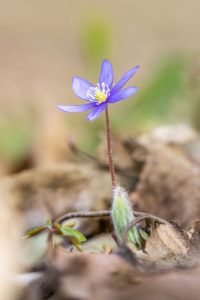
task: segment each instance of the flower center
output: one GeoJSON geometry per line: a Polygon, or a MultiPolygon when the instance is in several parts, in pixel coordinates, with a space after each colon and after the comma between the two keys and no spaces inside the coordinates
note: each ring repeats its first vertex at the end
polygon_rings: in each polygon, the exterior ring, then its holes
{"type": "Polygon", "coordinates": [[[106,100],[107,96],[106,94],[99,89],[97,89],[95,96],[98,101],[103,102],[106,100]]]}
{"type": "Polygon", "coordinates": [[[87,91],[87,95],[88,99],[92,102],[96,102],[98,104],[105,102],[108,97],[110,93],[110,90],[107,84],[106,86],[104,82],[100,86],[98,82],[96,87],[92,87],[87,91]]]}

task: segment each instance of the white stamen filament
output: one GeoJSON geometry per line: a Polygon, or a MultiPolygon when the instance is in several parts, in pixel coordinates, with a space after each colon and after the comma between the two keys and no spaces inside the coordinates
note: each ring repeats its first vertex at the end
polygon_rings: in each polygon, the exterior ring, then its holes
{"type": "Polygon", "coordinates": [[[86,97],[92,102],[96,102],[98,104],[105,102],[110,93],[110,88],[109,90],[108,84],[107,86],[104,82],[102,83],[101,84],[101,88],[98,82],[96,87],[90,87],[87,92],[86,97]]]}

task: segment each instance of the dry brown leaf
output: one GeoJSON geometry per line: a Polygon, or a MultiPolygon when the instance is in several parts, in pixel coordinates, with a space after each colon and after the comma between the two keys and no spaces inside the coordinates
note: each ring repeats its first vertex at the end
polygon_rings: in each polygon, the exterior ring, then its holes
{"type": "Polygon", "coordinates": [[[187,158],[182,152],[168,146],[162,145],[154,145],[149,151],[144,167],[142,171],[137,189],[137,197],[138,195],[137,203],[140,210],[157,215],[169,221],[174,221],[183,226],[189,226],[192,220],[200,218],[200,170],[198,166],[187,158]]]}
{"type": "Polygon", "coordinates": [[[150,237],[147,241],[147,242],[145,250],[146,250],[148,254],[154,256],[155,252],[156,253],[155,257],[163,257],[164,251],[167,255],[170,252],[176,255],[186,255],[189,247],[190,245],[188,237],[186,233],[180,228],[175,224],[170,224],[168,225],[164,224],[160,224],[152,233],[150,237]]]}
{"type": "MultiPolygon", "coordinates": [[[[37,282],[31,287],[27,289],[26,300],[35,300],[39,292],[47,298],[51,296],[56,300],[73,298],[88,299],[132,299],[133,295],[141,299],[157,299],[161,300],[188,299],[188,295],[192,295],[192,299],[197,299],[197,292],[200,282],[198,278],[200,271],[199,267],[195,268],[199,262],[199,222],[196,221],[188,232],[184,232],[181,228],[174,224],[156,226],[147,242],[146,253],[136,251],[132,245],[119,255],[131,261],[134,266],[115,255],[72,254],[80,256],[68,256],[65,252],[63,255],[59,254],[53,265],[51,261],[47,266],[48,271],[43,274],[39,286],[37,282]],[[180,267],[186,269],[181,271],[180,267]]],[[[174,220],[185,226],[191,223],[191,221],[200,217],[200,203],[199,198],[200,184],[199,167],[187,157],[178,146],[170,146],[158,143],[149,145],[140,140],[123,142],[123,150],[118,157],[128,157],[127,164],[118,165],[121,182],[125,182],[134,197],[138,202],[140,209],[168,220],[174,220]],[[135,176],[140,177],[137,191],[135,191],[135,176]],[[124,173],[128,171],[130,175],[124,173]]],[[[56,217],[64,212],[80,210],[91,210],[106,209],[110,207],[111,193],[111,185],[108,170],[103,170],[96,165],[86,164],[79,165],[70,163],[65,165],[55,165],[51,167],[32,170],[2,180],[0,191],[5,200],[9,198],[26,217],[29,226],[34,226],[46,220],[49,216],[56,217]]],[[[82,231],[90,234],[95,232],[99,223],[93,220],[87,220],[82,231]]]]}
{"type": "MultiPolygon", "coordinates": [[[[116,135],[112,135],[112,142],[113,154],[115,163],[115,167],[118,169],[123,170],[131,169],[132,167],[132,161],[130,156],[129,153],[126,148],[123,144],[120,137],[116,135]]],[[[109,168],[109,163],[107,155],[107,144],[105,135],[102,135],[102,141],[100,145],[97,150],[97,158],[100,165],[101,166],[108,166],[109,168]]]]}
{"type": "MultiPolygon", "coordinates": [[[[34,169],[2,179],[0,183],[0,195],[5,201],[9,200],[18,211],[20,211],[27,225],[25,230],[45,223],[48,218],[52,218],[53,219],[67,212],[78,211],[84,210],[84,211],[108,209],[110,206],[110,202],[112,193],[111,184],[109,173],[104,170],[100,170],[91,164],[79,164],[68,163],[66,164],[57,164],[47,167],[34,169]]],[[[99,219],[86,219],[82,220],[78,219],[78,224],[82,224],[81,229],[86,235],[94,233],[98,230],[99,219]]]]}
{"type": "Polygon", "coordinates": [[[134,267],[129,264],[125,260],[114,254],[109,255],[101,254],[77,254],[68,254],[62,250],[59,250],[55,258],[48,263],[42,277],[31,285],[29,285],[20,297],[20,300],[50,299],[54,300],[75,299],[93,300],[94,299],[116,300],[125,299],[137,299],[145,300],[149,299],[168,300],[175,300],[173,299],[184,300],[190,299],[199,300],[200,271],[200,267],[196,267],[180,269],[180,268],[164,270],[146,270],[138,268],[138,264],[134,267]]]}
{"type": "MultiPolygon", "coordinates": [[[[183,268],[193,267],[200,263],[200,251],[199,253],[200,246],[200,221],[194,221],[190,229],[186,232],[176,224],[174,223],[154,225],[154,228],[150,236],[147,240],[146,245],[144,251],[138,251],[134,244],[128,242],[128,249],[130,249],[133,254],[135,261],[133,261],[133,265],[137,265],[139,269],[143,270],[157,270],[183,268]]],[[[127,260],[126,253],[128,250],[124,250],[125,255],[124,256],[127,260]]],[[[132,260],[128,259],[130,262],[132,260]]]]}
{"type": "MultiPolygon", "coordinates": [[[[120,177],[121,184],[126,187],[133,197],[133,201],[135,209],[159,216],[169,221],[174,221],[185,227],[189,226],[192,220],[200,218],[200,166],[194,161],[189,158],[188,152],[184,151],[188,141],[195,138],[195,133],[191,128],[187,129],[179,126],[177,130],[183,132],[180,138],[180,134],[174,137],[173,144],[163,142],[153,134],[138,136],[131,136],[123,139],[116,136],[113,137],[115,163],[120,177]]],[[[99,149],[98,158],[100,164],[106,165],[105,154],[107,150],[103,142],[99,149]]]]}
{"type": "Polygon", "coordinates": [[[164,224],[156,225],[147,241],[145,252],[139,251],[130,242],[128,246],[120,249],[114,254],[109,255],[101,254],[76,253],[68,254],[62,249],[58,248],[57,253],[54,258],[47,256],[45,271],[40,279],[27,288],[20,299],[29,300],[38,299],[50,296],[55,300],[68,299],[111,299],[132,299],[133,295],[143,300],[152,299],[167,300],[182,299],[187,300],[189,295],[192,299],[197,300],[200,281],[200,256],[199,252],[200,242],[200,222],[195,221],[188,232],[184,232],[180,227],[175,224],[164,224]]]}
{"type": "Polygon", "coordinates": [[[107,296],[109,295],[112,297],[113,292],[117,296],[121,289],[125,289],[129,285],[137,285],[141,279],[138,271],[124,260],[118,256],[114,255],[98,254],[99,255],[83,253],[82,254],[76,253],[68,254],[62,250],[59,250],[51,265],[49,264],[41,279],[33,284],[34,285],[28,287],[24,294],[20,299],[28,300],[39,299],[43,299],[45,295],[51,295],[55,299],[109,299],[107,296]]]}

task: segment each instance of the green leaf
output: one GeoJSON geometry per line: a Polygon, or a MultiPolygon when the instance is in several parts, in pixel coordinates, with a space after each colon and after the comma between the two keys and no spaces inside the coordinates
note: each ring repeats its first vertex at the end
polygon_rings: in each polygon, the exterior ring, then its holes
{"type": "Polygon", "coordinates": [[[83,235],[78,231],[69,227],[65,225],[63,225],[62,228],[62,232],[67,236],[73,237],[77,239],[80,243],[83,242],[87,241],[87,240],[84,235],[83,235]]]}
{"type": "Polygon", "coordinates": [[[52,222],[50,218],[48,218],[48,219],[45,226],[50,229],[52,228],[52,222]]]}
{"type": "MultiPolygon", "coordinates": [[[[120,243],[124,242],[123,241],[124,232],[128,224],[133,221],[134,217],[129,197],[126,191],[121,187],[117,186],[114,191],[112,210],[112,213],[111,213],[114,226],[115,230],[115,232],[120,243]]],[[[141,248],[141,241],[137,226],[135,225],[129,229],[127,236],[127,240],[135,244],[137,248],[141,248]]]]}
{"type": "Polygon", "coordinates": [[[47,226],[42,226],[37,228],[36,228],[26,233],[24,237],[22,238],[26,239],[29,238],[38,234],[48,228],[45,227],[47,226]]]}
{"type": "Polygon", "coordinates": [[[65,226],[72,228],[76,226],[77,224],[77,222],[75,221],[70,221],[66,223],[65,223],[64,227],[65,226]]]}
{"type": "Polygon", "coordinates": [[[64,235],[66,235],[70,240],[75,247],[80,251],[82,251],[82,248],[81,243],[86,241],[87,239],[78,231],[69,227],[65,225],[62,226],[61,229],[64,235]]]}
{"type": "Polygon", "coordinates": [[[74,244],[75,247],[81,252],[82,252],[82,248],[81,244],[74,244]]]}
{"type": "Polygon", "coordinates": [[[57,223],[55,226],[58,230],[58,231],[62,233],[62,229],[61,225],[57,223]]]}
{"type": "Polygon", "coordinates": [[[148,239],[149,235],[147,232],[140,228],[139,229],[139,233],[142,238],[146,241],[148,239]]]}
{"type": "Polygon", "coordinates": [[[81,252],[82,252],[82,248],[81,244],[77,239],[77,238],[73,236],[72,238],[72,236],[68,236],[68,237],[74,246],[81,252]]]}

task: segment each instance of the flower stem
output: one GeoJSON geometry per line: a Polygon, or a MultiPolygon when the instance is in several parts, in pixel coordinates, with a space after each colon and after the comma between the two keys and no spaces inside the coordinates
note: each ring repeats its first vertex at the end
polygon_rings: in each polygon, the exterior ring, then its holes
{"type": "Polygon", "coordinates": [[[111,137],[110,130],[110,126],[109,117],[108,106],[105,111],[106,117],[106,122],[107,138],[108,155],[109,160],[110,170],[111,177],[113,189],[115,188],[117,184],[116,183],[116,179],[114,165],[112,155],[111,137]]]}
{"type": "Polygon", "coordinates": [[[71,218],[89,218],[94,217],[92,218],[99,217],[97,218],[105,217],[109,217],[110,215],[110,211],[108,210],[102,210],[100,211],[86,211],[70,212],[63,215],[57,218],[53,223],[55,224],[59,223],[60,224],[65,221],[71,218]]]}

